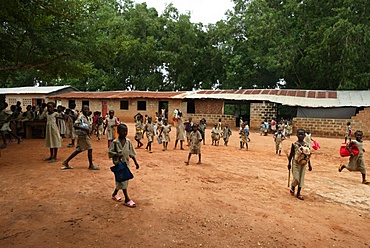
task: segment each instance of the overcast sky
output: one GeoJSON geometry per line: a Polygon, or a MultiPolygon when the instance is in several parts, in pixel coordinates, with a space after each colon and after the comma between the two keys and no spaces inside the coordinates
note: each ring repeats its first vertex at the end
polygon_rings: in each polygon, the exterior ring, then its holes
{"type": "Polygon", "coordinates": [[[191,22],[195,23],[200,22],[204,24],[215,23],[225,17],[225,12],[229,9],[233,9],[233,4],[231,0],[134,0],[138,3],[146,2],[148,7],[154,7],[161,15],[167,4],[172,3],[178,9],[180,13],[185,13],[190,10],[191,16],[191,22]]]}

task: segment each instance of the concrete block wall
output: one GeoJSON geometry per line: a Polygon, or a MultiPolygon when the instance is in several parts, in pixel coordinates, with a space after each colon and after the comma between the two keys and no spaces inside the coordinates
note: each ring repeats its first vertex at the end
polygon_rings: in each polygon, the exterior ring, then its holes
{"type": "Polygon", "coordinates": [[[354,116],[350,119],[337,119],[315,118],[293,118],[293,132],[295,133],[297,129],[301,128],[304,129],[309,129],[313,136],[330,137],[344,137],[346,130],[347,122],[351,122],[351,127],[353,131],[360,130],[364,132],[364,138],[369,139],[370,137],[370,108],[366,108],[360,111],[356,116],[354,116]]]}
{"type": "Polygon", "coordinates": [[[250,103],[250,129],[255,130],[259,129],[260,124],[266,119],[271,122],[272,117],[276,119],[277,115],[277,106],[275,103],[267,102],[263,102],[261,103],[250,103]]]}

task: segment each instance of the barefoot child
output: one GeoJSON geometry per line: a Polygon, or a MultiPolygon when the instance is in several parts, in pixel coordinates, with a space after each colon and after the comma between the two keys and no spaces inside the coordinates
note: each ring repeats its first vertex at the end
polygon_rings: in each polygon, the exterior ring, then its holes
{"type": "Polygon", "coordinates": [[[226,124],[222,131],[223,141],[224,139],[224,145],[227,146],[228,144],[229,139],[232,134],[232,133],[231,129],[230,129],[228,124],[226,124]]]}
{"type": "Polygon", "coordinates": [[[178,141],[180,141],[180,149],[183,150],[184,150],[183,145],[183,143],[185,139],[185,128],[184,123],[182,117],[182,112],[180,111],[178,111],[177,123],[176,130],[176,139],[174,147],[175,150],[177,147],[178,141]]]}
{"type": "MultiPolygon", "coordinates": [[[[118,133],[118,137],[112,141],[111,145],[110,145],[108,153],[110,158],[112,158],[113,164],[116,165],[120,162],[125,162],[129,167],[129,159],[131,158],[134,162],[137,170],[139,169],[139,165],[135,158],[136,152],[133,145],[130,140],[126,138],[128,131],[128,127],[124,124],[119,124],[117,129],[118,133]]],[[[122,189],[125,199],[123,204],[128,207],[136,207],[135,202],[130,199],[127,192],[128,184],[128,179],[127,181],[119,182],[116,181],[116,187],[112,195],[112,199],[121,203],[122,199],[118,194],[118,190],[122,189]]]]}
{"type": "Polygon", "coordinates": [[[50,162],[48,163],[56,162],[57,160],[57,152],[59,147],[61,147],[61,137],[59,129],[57,123],[59,116],[60,118],[60,113],[54,111],[55,106],[54,102],[49,102],[48,104],[47,102],[47,107],[44,112],[41,116],[41,118],[45,118],[45,116],[47,120],[46,127],[46,133],[45,135],[46,147],[50,148],[50,156],[47,158],[43,160],[48,161],[50,162]]]}
{"type": "Polygon", "coordinates": [[[288,170],[292,169],[293,178],[290,191],[290,195],[294,195],[295,191],[295,187],[298,185],[297,198],[301,200],[305,200],[301,194],[301,190],[304,185],[304,179],[306,167],[307,163],[309,171],[312,171],[312,168],[309,157],[310,155],[310,150],[306,142],[304,142],[305,132],[303,129],[297,129],[297,136],[298,140],[292,144],[290,153],[288,158],[289,160],[288,166],[288,170]]]}
{"type": "Polygon", "coordinates": [[[148,141],[148,143],[145,149],[151,153],[152,153],[152,149],[151,145],[154,139],[154,126],[152,124],[152,117],[148,115],[147,122],[144,127],[143,134],[143,136],[145,132],[146,133],[148,141]]]}
{"type": "Polygon", "coordinates": [[[274,134],[274,138],[276,154],[279,154],[277,155],[281,156],[282,144],[283,140],[285,140],[285,137],[282,131],[284,130],[282,128],[278,128],[278,131],[274,134]]]}
{"type": "Polygon", "coordinates": [[[189,162],[192,154],[198,154],[198,163],[196,164],[201,164],[201,142],[202,140],[201,135],[198,129],[198,125],[197,123],[193,123],[193,130],[190,134],[190,147],[191,147],[189,152],[188,159],[185,163],[187,165],[189,165],[189,162]]]}
{"type": "Polygon", "coordinates": [[[350,151],[351,155],[349,159],[349,163],[348,165],[340,164],[338,171],[340,172],[345,168],[350,171],[360,171],[362,175],[362,183],[365,184],[369,185],[370,183],[370,182],[366,180],[366,169],[363,156],[363,152],[366,152],[363,148],[363,143],[362,139],[363,135],[363,132],[358,130],[354,134],[356,139],[351,141],[347,146],[348,151],[350,151]],[[356,157],[354,155],[351,148],[354,144],[358,147],[359,153],[356,157]]]}
{"type": "Polygon", "coordinates": [[[171,127],[168,123],[168,121],[165,117],[163,120],[163,123],[160,128],[160,132],[158,136],[161,137],[163,146],[163,151],[167,150],[168,144],[169,140],[170,142],[170,137],[169,133],[171,132],[171,127]]]}
{"type": "Polygon", "coordinates": [[[76,149],[62,164],[64,165],[60,168],[63,170],[68,169],[73,169],[73,167],[69,165],[69,161],[71,160],[77,155],[83,151],[87,150],[88,152],[89,170],[99,170],[99,167],[94,165],[93,163],[92,154],[92,147],[90,141],[90,136],[89,136],[91,129],[91,123],[89,120],[88,115],[90,110],[88,105],[84,105],[80,114],[75,122],[74,126],[76,130],[77,138],[77,144],[76,149]]]}
{"type": "Polygon", "coordinates": [[[116,126],[118,126],[119,122],[117,117],[114,117],[114,112],[113,110],[109,110],[109,117],[106,118],[104,123],[106,128],[106,132],[108,141],[108,147],[110,147],[110,145],[112,142],[114,138],[115,131],[116,126]]]}

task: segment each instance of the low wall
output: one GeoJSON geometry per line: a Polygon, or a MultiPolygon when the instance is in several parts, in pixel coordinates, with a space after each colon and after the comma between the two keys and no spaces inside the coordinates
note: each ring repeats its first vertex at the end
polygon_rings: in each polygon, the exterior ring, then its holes
{"type": "Polygon", "coordinates": [[[219,122],[219,118],[221,118],[222,125],[223,127],[226,123],[232,128],[234,128],[236,123],[235,118],[233,115],[226,115],[208,114],[189,114],[186,116],[184,116],[186,120],[188,117],[192,117],[193,122],[199,122],[203,118],[205,118],[207,123],[207,128],[210,129],[212,128],[214,124],[219,122]]]}

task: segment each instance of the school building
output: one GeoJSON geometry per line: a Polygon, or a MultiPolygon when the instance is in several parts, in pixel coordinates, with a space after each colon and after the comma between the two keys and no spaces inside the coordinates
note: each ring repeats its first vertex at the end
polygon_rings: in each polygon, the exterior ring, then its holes
{"type": "Polygon", "coordinates": [[[194,121],[199,121],[202,117],[206,118],[208,127],[217,122],[220,118],[223,123],[227,123],[232,127],[238,126],[240,117],[249,122],[251,130],[257,130],[261,122],[266,118],[269,122],[273,118],[278,121],[282,118],[292,118],[294,129],[300,128],[309,129],[316,136],[343,137],[346,127],[346,123],[351,122],[352,130],[362,130],[365,137],[370,137],[370,99],[370,91],[336,91],[314,90],[268,89],[263,90],[257,89],[243,89],[239,90],[206,90],[179,92],[118,91],[102,92],[69,92],[48,97],[57,103],[67,107],[73,102],[79,110],[84,105],[89,105],[91,111],[100,111],[104,115],[110,110],[114,110],[117,117],[124,122],[133,122],[133,116],[139,112],[144,115],[154,116],[156,112],[160,113],[160,109],[164,106],[168,112],[168,117],[171,123],[173,110],[178,108],[183,114],[184,118],[192,117],[194,121]]]}
{"type": "Polygon", "coordinates": [[[36,106],[49,101],[49,97],[54,95],[78,90],[73,87],[68,85],[66,86],[55,86],[25,87],[4,88],[0,88],[0,102],[8,102],[9,106],[14,105],[19,101],[24,110],[27,105],[36,106]]]}

